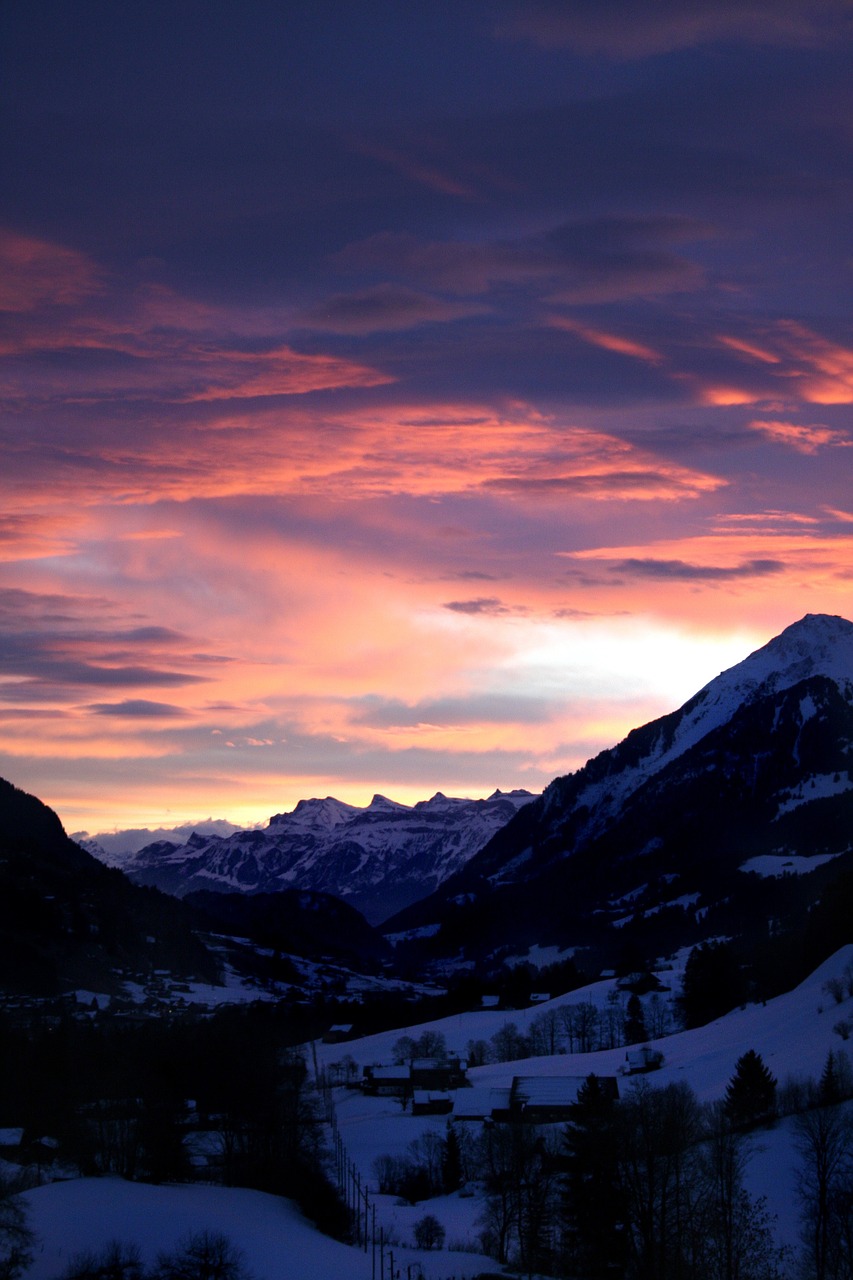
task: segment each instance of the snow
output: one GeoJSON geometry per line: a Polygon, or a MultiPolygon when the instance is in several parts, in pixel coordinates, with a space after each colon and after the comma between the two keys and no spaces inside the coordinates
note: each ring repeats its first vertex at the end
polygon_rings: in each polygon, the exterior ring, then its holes
{"type": "Polygon", "coordinates": [[[777,817],[813,800],[827,798],[845,793],[853,786],[847,771],[830,774],[817,774],[806,777],[797,788],[787,793],[779,806],[777,817]]]}
{"type": "MultiPolygon", "coordinates": [[[[837,952],[794,990],[767,1002],[737,1009],[704,1027],[675,1034],[652,1043],[664,1053],[664,1065],[645,1079],[655,1086],[686,1079],[703,1102],[721,1099],[739,1058],[747,1048],[755,1048],[782,1086],[789,1077],[819,1077],[829,1051],[844,1051],[833,1028],[840,1015],[853,1016],[853,1000],[829,1004],[823,987],[830,978],[841,976],[853,959],[853,944],[837,952]]],[[[378,1155],[403,1155],[411,1142],[425,1132],[445,1133],[446,1117],[414,1117],[394,1099],[362,1097],[360,1093],[338,1091],[337,1118],[347,1151],[369,1186],[375,1185],[371,1168],[378,1155]]],[[[607,979],[525,1011],[472,1012],[349,1042],[345,1048],[358,1062],[389,1060],[392,1043],[404,1033],[415,1037],[426,1029],[441,1031],[453,1047],[463,1047],[469,1038],[489,1038],[503,1023],[513,1020],[522,1032],[541,1010],[588,1000],[602,1008],[616,983],[607,979]]],[[[796,1156],[792,1120],[782,1120],[774,1129],[760,1131],[751,1138],[747,1183],[752,1194],[767,1196],[768,1210],[778,1218],[775,1230],[780,1243],[797,1246],[799,1238],[795,1191],[796,1156]]],[[[564,1054],[483,1066],[468,1071],[474,1089],[464,1091],[463,1103],[505,1097],[515,1075],[545,1080],[586,1075],[620,1076],[620,1093],[633,1086],[622,1074],[626,1053],[625,1047],[584,1054],[564,1054]]],[[[476,1240],[478,1200],[453,1197],[431,1200],[416,1207],[420,1214],[433,1211],[445,1227],[449,1238],[476,1240]]],[[[318,1057],[326,1061],[340,1055],[340,1046],[317,1046],[318,1057]]],[[[408,1217],[400,1206],[394,1209],[394,1221],[401,1227],[408,1217]]]]}
{"type": "MultiPolygon", "coordinates": [[[[82,1180],[50,1184],[27,1192],[32,1224],[40,1239],[31,1280],[51,1280],[63,1270],[73,1253],[118,1239],[136,1241],[148,1263],[189,1232],[210,1228],[224,1232],[242,1249],[257,1280],[273,1280],[282,1275],[281,1259],[287,1257],[287,1274],[329,1280],[344,1275],[354,1280],[371,1276],[371,1257],[318,1234],[288,1202],[254,1191],[195,1185],[165,1187],[126,1183],[117,1179],[82,1180]]],[[[790,1075],[819,1077],[829,1051],[844,1049],[832,1026],[853,1011],[853,1000],[828,1003],[824,989],[828,979],[841,976],[853,959],[853,944],[840,950],[793,991],[769,1001],[736,1010],[704,1027],[654,1042],[664,1055],[664,1066],[646,1079],[655,1086],[686,1079],[702,1100],[720,1099],[742,1052],[753,1047],[782,1084],[790,1075]]],[[[377,1223],[401,1242],[393,1247],[404,1274],[408,1261],[421,1263],[425,1280],[472,1276],[495,1265],[473,1253],[444,1250],[427,1253],[411,1250],[413,1224],[430,1212],[446,1227],[447,1243],[467,1250],[476,1249],[480,1196],[453,1194],[410,1206],[397,1204],[393,1197],[374,1195],[373,1162],[381,1155],[404,1155],[412,1141],[427,1132],[445,1135],[446,1116],[414,1116],[394,1099],[365,1097],[359,1091],[335,1089],[337,1121],[346,1150],[368,1186],[377,1208],[377,1223]]],[[[508,1020],[524,1031],[541,1010],[587,1000],[602,1008],[616,983],[609,978],[528,1010],[471,1012],[350,1042],[343,1046],[316,1045],[318,1060],[326,1065],[346,1052],[361,1063],[389,1061],[392,1043],[403,1034],[418,1035],[425,1029],[442,1031],[451,1045],[463,1047],[469,1038],[488,1038],[508,1020]]],[[[776,1233],[781,1243],[798,1243],[793,1121],[785,1120],[753,1136],[746,1180],[752,1194],[766,1194],[770,1211],[778,1215],[776,1233]]],[[[547,1082],[590,1074],[619,1075],[627,1052],[622,1048],[586,1054],[566,1054],[484,1066],[468,1072],[475,1092],[507,1089],[514,1075],[547,1082]]],[[[622,1076],[619,1091],[633,1087],[622,1076]]]]}
{"type": "Polygon", "coordinates": [[[371,1276],[370,1257],[319,1234],[289,1202],[265,1193],[241,1189],[200,1186],[153,1186],[111,1178],[74,1180],[42,1186],[27,1193],[31,1224],[39,1238],[39,1247],[27,1280],[51,1280],[61,1273],[75,1253],[100,1247],[112,1239],[138,1244],[145,1263],[153,1265],[159,1252],[170,1250],[187,1234],[207,1229],[225,1234],[245,1254],[245,1263],[257,1280],[279,1280],[282,1274],[282,1256],[286,1254],[287,1274],[319,1280],[337,1280],[343,1275],[358,1280],[371,1276]]]}
{"type": "Polygon", "coordinates": [[[835,853],[808,856],[783,854],[777,855],[759,855],[749,859],[738,868],[744,872],[752,872],[764,877],[778,877],[786,875],[798,875],[807,874],[826,862],[831,861],[839,855],[835,853]]]}
{"type": "MultiPolygon", "coordinates": [[[[190,1233],[208,1230],[224,1233],[243,1254],[243,1259],[255,1280],[280,1280],[284,1276],[318,1280],[368,1280],[373,1274],[372,1254],[322,1236],[288,1200],[246,1189],[203,1186],[154,1186],[106,1178],[52,1183],[26,1193],[31,1225],[39,1238],[34,1261],[26,1280],[56,1280],[77,1252],[99,1249],[112,1240],[138,1244],[144,1264],[153,1265],[159,1252],[170,1251],[190,1233]]],[[[417,1260],[425,1280],[471,1277],[484,1268],[485,1259],[441,1251],[423,1253],[403,1246],[394,1248],[395,1259],[403,1268],[417,1260]]],[[[425,1215],[423,1207],[397,1211],[389,1204],[389,1225],[396,1222],[401,1240],[410,1239],[413,1223],[425,1215]]],[[[445,1196],[448,1201],[456,1199],[464,1212],[472,1202],[445,1196]]],[[[453,1220],[452,1206],[444,1206],[444,1220],[453,1220]]]]}
{"type": "MultiPolygon", "coordinates": [[[[711,732],[729,722],[736,712],[758,697],[777,694],[813,676],[825,676],[835,681],[845,696],[853,697],[853,623],[841,618],[827,615],[807,615],[760,649],[704,686],[685,706],[690,708],[680,716],[671,739],[662,732],[658,741],[640,763],[585,786],[576,799],[576,809],[583,804],[595,812],[595,824],[600,826],[646,781],[699,742],[711,732]]],[[[803,697],[801,711],[805,718],[815,710],[810,698],[803,697]]]]}

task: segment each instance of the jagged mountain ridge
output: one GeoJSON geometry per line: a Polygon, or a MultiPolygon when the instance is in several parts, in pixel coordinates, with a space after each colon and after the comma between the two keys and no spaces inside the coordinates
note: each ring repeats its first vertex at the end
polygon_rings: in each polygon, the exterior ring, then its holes
{"type": "Polygon", "coordinates": [[[436,795],[411,807],[377,795],[365,809],[332,798],[301,800],[292,812],[274,815],[265,829],[241,831],[223,839],[195,834],[183,846],[161,841],[148,846],[124,863],[125,872],[137,883],[152,884],[179,897],[198,890],[258,894],[298,887],[333,894],[360,910],[371,924],[377,924],[393,912],[427,895],[463,865],[534,796],[520,789],[506,794],[498,790],[486,800],[470,800],[436,795]]]}
{"type": "Polygon", "coordinates": [[[447,953],[476,944],[482,949],[532,940],[572,943],[616,937],[614,931],[675,905],[683,918],[679,946],[705,937],[726,894],[739,894],[745,868],[819,867],[825,859],[853,860],[853,624],[836,616],[808,615],[732,669],[721,674],[675,712],[633,731],[617,746],[599,754],[576,773],[557,779],[432,896],[385,923],[388,932],[442,926],[433,948],[447,953]]]}

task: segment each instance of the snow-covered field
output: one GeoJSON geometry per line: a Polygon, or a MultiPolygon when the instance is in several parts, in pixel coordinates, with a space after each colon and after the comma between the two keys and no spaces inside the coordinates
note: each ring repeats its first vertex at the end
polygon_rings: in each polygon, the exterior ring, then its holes
{"type": "MultiPolygon", "coordinates": [[[[144,1264],[153,1264],[160,1252],[170,1251],[189,1233],[209,1230],[223,1233],[243,1252],[243,1260],[255,1280],[369,1280],[373,1273],[373,1255],[337,1242],[317,1232],[289,1202],[260,1192],[205,1186],[155,1186],[106,1178],[53,1183],[27,1193],[31,1223],[39,1238],[33,1267],[27,1273],[27,1280],[56,1280],[76,1254],[114,1240],[138,1244],[144,1264]]],[[[427,1253],[399,1248],[393,1252],[403,1275],[418,1261],[424,1280],[445,1280],[446,1276],[466,1280],[487,1265],[483,1258],[445,1252],[427,1253]]],[[[386,1275],[391,1263],[386,1254],[386,1275]]]]}
{"type": "MultiPolygon", "coordinates": [[[[256,1280],[305,1276],[314,1280],[371,1277],[373,1257],[320,1236],[289,1203],[258,1192],[202,1186],[157,1187],[100,1179],[56,1183],[28,1192],[32,1223],[40,1239],[31,1280],[53,1280],[77,1251],[100,1246],[114,1238],[136,1241],[148,1262],[190,1231],[211,1228],[224,1232],[242,1249],[256,1280]]],[[[761,1005],[749,1005],[697,1030],[679,1033],[657,1042],[665,1057],[663,1067],[650,1078],[657,1085],[687,1079],[701,1099],[721,1098],[738,1056],[751,1047],[759,1052],[782,1085],[790,1075],[819,1077],[829,1051],[845,1047],[833,1029],[841,1017],[853,1017],[853,999],[837,1004],[824,985],[853,962],[853,946],[844,947],[795,990],[761,1005]]],[[[417,1252],[410,1248],[414,1223],[429,1211],[445,1226],[448,1245],[476,1245],[479,1201],[456,1193],[413,1206],[398,1205],[391,1196],[376,1196],[377,1221],[399,1241],[394,1250],[404,1276],[409,1263],[420,1262],[425,1280],[468,1277],[495,1265],[466,1251],[417,1252]]],[[[393,1099],[363,1097],[360,1092],[335,1090],[337,1119],[348,1154],[372,1189],[372,1165],[378,1155],[403,1153],[413,1139],[430,1130],[444,1134],[445,1117],[414,1117],[393,1099]]],[[[509,1014],[497,1010],[468,1013],[335,1046],[317,1046],[318,1061],[325,1065],[348,1053],[361,1065],[390,1060],[392,1044],[403,1034],[418,1035],[427,1026],[444,1034],[449,1047],[463,1049],[469,1039],[488,1039],[509,1019],[525,1032],[533,1017],[552,1006],[589,1000],[603,1007],[614,982],[608,979],[545,1004],[509,1014]]],[[[793,1128],[788,1120],[754,1136],[747,1180],[752,1193],[766,1195],[780,1242],[796,1245],[798,1239],[793,1128]]],[[[624,1063],[624,1048],[587,1054],[561,1055],[479,1067],[469,1073],[474,1085],[507,1084],[513,1075],[614,1075],[624,1063]]]]}

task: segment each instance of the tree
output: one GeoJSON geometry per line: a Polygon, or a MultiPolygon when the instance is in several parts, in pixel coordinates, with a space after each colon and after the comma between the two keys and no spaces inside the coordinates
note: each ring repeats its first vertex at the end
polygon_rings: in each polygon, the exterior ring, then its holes
{"type": "Polygon", "coordinates": [[[698,945],[690,953],[685,968],[681,1002],[687,1028],[700,1026],[725,1013],[740,1003],[746,991],[743,976],[730,943],[710,942],[698,945]]]}
{"type": "Polygon", "coordinates": [[[152,1280],[251,1280],[251,1274],[246,1268],[242,1252],[222,1233],[205,1230],[185,1237],[172,1253],[159,1255],[152,1280]]]}
{"type": "Polygon", "coordinates": [[[620,1181],[625,1200],[629,1270],[647,1280],[662,1280],[670,1276],[701,1274],[696,1255],[703,1244],[699,1215],[704,1191],[701,1160],[702,1113],[693,1091],[684,1081],[656,1089],[642,1079],[628,1092],[620,1104],[617,1135],[620,1181]]]}
{"type": "Polygon", "coordinates": [[[392,1047],[393,1062],[397,1065],[403,1065],[411,1061],[417,1055],[418,1049],[415,1041],[411,1036],[405,1035],[395,1041],[392,1047]]]}
{"type": "Polygon", "coordinates": [[[619,1148],[616,1123],[617,1102],[602,1086],[598,1078],[592,1073],[580,1089],[563,1138],[566,1170],[563,1186],[562,1238],[561,1247],[562,1260],[569,1273],[591,1277],[618,1277],[625,1269],[625,1206],[619,1175],[619,1148]]]}
{"type": "Polygon", "coordinates": [[[848,1117],[840,1107],[822,1106],[803,1113],[795,1121],[796,1144],[800,1157],[797,1185],[806,1254],[805,1258],[807,1274],[814,1280],[828,1280],[834,1271],[830,1264],[832,1243],[849,1235],[850,1203],[853,1184],[853,1128],[848,1117]],[[842,1216],[846,1221],[838,1222],[840,1208],[848,1208],[842,1216]]]}
{"type": "Polygon", "coordinates": [[[725,1106],[732,1124],[736,1127],[749,1127],[768,1121],[776,1112],[776,1080],[756,1051],[751,1048],[736,1061],[734,1074],[727,1086],[725,1097],[725,1106]]]}
{"type": "Polygon", "coordinates": [[[463,1181],[461,1151],[456,1128],[450,1123],[447,1130],[442,1157],[442,1175],[443,1191],[447,1194],[457,1191],[463,1181]]]}
{"type": "Polygon", "coordinates": [[[34,1236],[27,1222],[25,1207],[18,1193],[18,1187],[14,1182],[0,1176],[0,1280],[16,1280],[30,1265],[33,1259],[32,1249],[34,1242],[34,1236]]]}
{"type": "Polygon", "coordinates": [[[413,1229],[416,1247],[420,1249],[429,1250],[442,1247],[446,1236],[445,1228],[434,1215],[429,1214],[416,1222],[413,1229]]]}
{"type": "Polygon", "coordinates": [[[520,1059],[529,1056],[530,1050],[530,1042],[519,1030],[516,1024],[511,1022],[505,1022],[491,1038],[492,1056],[496,1062],[506,1062],[520,1059]]]}
{"type": "Polygon", "coordinates": [[[783,1253],[775,1246],[764,1198],[752,1199],[743,1185],[747,1156],[744,1135],[734,1129],[724,1103],[713,1103],[705,1111],[704,1169],[706,1192],[700,1204],[700,1225],[705,1248],[700,1250],[703,1280],[776,1280],[783,1253]]]}
{"type": "Polygon", "coordinates": [[[647,1039],[647,1033],[642,1002],[636,993],[631,993],[627,1003],[624,1030],[625,1043],[629,1045],[638,1044],[647,1039]]]}
{"type": "Polygon", "coordinates": [[[437,1059],[443,1061],[447,1059],[447,1048],[445,1038],[442,1033],[427,1029],[423,1031],[415,1043],[416,1051],[414,1056],[437,1059]]]}
{"type": "Polygon", "coordinates": [[[530,1044],[533,1055],[538,1056],[553,1056],[560,1052],[560,1026],[559,1019],[555,1010],[547,1010],[533,1017],[530,1024],[530,1044]]]}
{"type": "Polygon", "coordinates": [[[145,1273],[139,1247],[133,1243],[112,1240],[100,1252],[85,1251],[74,1256],[62,1276],[62,1280],[144,1280],[145,1273]]]}

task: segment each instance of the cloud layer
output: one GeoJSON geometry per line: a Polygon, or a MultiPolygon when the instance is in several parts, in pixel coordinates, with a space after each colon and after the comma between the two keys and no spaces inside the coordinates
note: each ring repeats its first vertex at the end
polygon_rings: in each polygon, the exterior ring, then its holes
{"type": "Polygon", "coordinates": [[[207,812],[253,822],[317,791],[364,803],[376,789],[404,798],[544,783],[672,706],[805,611],[850,612],[853,553],[849,216],[853,145],[849,7],[841,2],[661,5],[514,3],[486,12],[439,1],[412,11],[380,0],[356,7],[259,3],[245,19],[222,0],[84,12],[37,0],[3,14],[7,99],[0,126],[4,179],[0,208],[0,773],[53,802],[70,828],[168,824],[207,812]]]}

